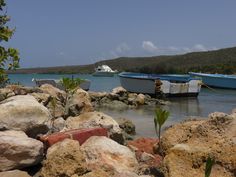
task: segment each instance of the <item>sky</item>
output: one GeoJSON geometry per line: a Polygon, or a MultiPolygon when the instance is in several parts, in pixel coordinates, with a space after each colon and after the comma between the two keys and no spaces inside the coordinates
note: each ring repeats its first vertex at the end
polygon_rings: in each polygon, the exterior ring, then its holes
{"type": "Polygon", "coordinates": [[[124,56],[149,56],[181,54],[196,51],[205,51],[236,46],[236,0],[6,0],[7,4],[7,14],[12,18],[8,25],[16,28],[15,34],[5,46],[19,48],[21,60],[20,63],[21,67],[40,67],[53,66],[80,65],[93,63],[97,61],[124,56]]]}

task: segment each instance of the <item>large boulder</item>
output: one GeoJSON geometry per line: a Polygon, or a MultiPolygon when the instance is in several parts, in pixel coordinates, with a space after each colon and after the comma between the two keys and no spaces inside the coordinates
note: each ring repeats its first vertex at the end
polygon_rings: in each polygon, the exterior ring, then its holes
{"type": "Polygon", "coordinates": [[[10,171],[0,172],[0,176],[3,177],[30,177],[30,176],[27,172],[18,170],[14,170],[10,171]]]}
{"type": "Polygon", "coordinates": [[[121,172],[128,171],[132,172],[135,171],[138,165],[134,152],[131,151],[128,147],[121,145],[114,141],[106,137],[100,136],[101,137],[95,136],[94,136],[90,138],[81,146],[81,149],[84,153],[86,156],[86,161],[89,165],[91,167],[95,167],[112,169],[117,172],[121,172]]]}
{"type": "Polygon", "coordinates": [[[75,93],[69,99],[66,105],[66,115],[71,116],[76,116],[82,113],[89,112],[90,112],[94,110],[92,104],[90,100],[89,94],[85,91],[83,89],[79,88],[80,89],[77,89],[75,93]]]}
{"type": "Polygon", "coordinates": [[[163,150],[166,155],[164,159],[163,168],[167,176],[171,177],[173,176],[178,177],[199,176],[201,173],[203,177],[206,161],[206,159],[210,156],[215,159],[216,163],[213,167],[211,176],[232,177],[235,175],[236,163],[236,114],[229,115],[222,113],[212,113],[207,120],[192,121],[188,121],[183,123],[177,124],[170,128],[165,131],[161,140],[163,150]]]}
{"type": "Polygon", "coordinates": [[[42,105],[43,104],[38,103],[34,97],[29,95],[17,95],[19,96],[14,96],[7,99],[0,103],[0,129],[8,129],[21,130],[25,132],[28,136],[33,137],[34,137],[38,134],[42,133],[46,133],[48,130],[47,122],[51,119],[51,117],[50,113],[47,108],[42,105]]]}
{"type": "Polygon", "coordinates": [[[38,164],[43,158],[43,143],[37,140],[28,137],[25,133],[21,131],[8,130],[6,131],[0,131],[0,150],[1,154],[0,159],[0,171],[4,171],[14,169],[19,169],[30,166],[38,164]]]}
{"type": "Polygon", "coordinates": [[[113,139],[121,144],[125,143],[124,142],[124,137],[118,123],[111,117],[101,112],[100,112],[94,111],[96,112],[90,112],[84,113],[76,117],[70,117],[66,120],[65,125],[65,129],[68,130],[72,129],[89,128],[100,127],[107,128],[109,133],[109,136],[113,139]]]}
{"type": "Polygon", "coordinates": [[[60,176],[67,177],[76,176],[80,176],[87,173],[88,169],[86,165],[85,157],[81,151],[80,149],[80,145],[78,141],[68,139],[64,139],[66,140],[57,143],[52,146],[47,150],[47,154],[46,159],[43,163],[43,167],[42,167],[40,176],[45,177],[56,177],[60,176]]]}

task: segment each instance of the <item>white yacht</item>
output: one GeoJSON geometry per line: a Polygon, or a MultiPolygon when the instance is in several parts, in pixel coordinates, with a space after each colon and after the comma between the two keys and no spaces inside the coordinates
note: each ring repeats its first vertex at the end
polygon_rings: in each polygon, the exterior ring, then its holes
{"type": "Polygon", "coordinates": [[[117,71],[118,70],[112,70],[109,66],[105,65],[100,65],[102,66],[97,66],[99,67],[95,68],[95,73],[94,71],[93,76],[110,77],[113,77],[115,73],[116,75],[117,71]]]}

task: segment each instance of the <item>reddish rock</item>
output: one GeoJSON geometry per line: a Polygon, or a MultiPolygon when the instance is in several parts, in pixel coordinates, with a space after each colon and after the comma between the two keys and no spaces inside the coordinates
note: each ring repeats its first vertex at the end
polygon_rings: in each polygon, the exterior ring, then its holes
{"type": "Polygon", "coordinates": [[[108,136],[108,133],[106,129],[104,128],[100,128],[101,127],[97,128],[93,128],[81,129],[76,129],[68,131],[55,133],[50,135],[42,136],[41,135],[40,140],[45,143],[47,147],[49,147],[56,143],[65,139],[71,139],[79,141],[80,145],[82,145],[86,140],[92,136],[108,136]]]}
{"type": "Polygon", "coordinates": [[[139,138],[133,141],[129,141],[128,143],[128,146],[137,148],[138,151],[145,152],[150,154],[154,154],[153,149],[154,146],[157,142],[158,144],[158,139],[152,138],[139,138]]]}
{"type": "Polygon", "coordinates": [[[141,163],[143,163],[149,166],[155,166],[155,167],[159,166],[161,161],[162,161],[162,157],[161,156],[154,153],[153,148],[158,142],[158,139],[152,138],[139,138],[133,141],[129,141],[128,143],[128,146],[135,151],[136,156],[137,160],[141,163]]]}

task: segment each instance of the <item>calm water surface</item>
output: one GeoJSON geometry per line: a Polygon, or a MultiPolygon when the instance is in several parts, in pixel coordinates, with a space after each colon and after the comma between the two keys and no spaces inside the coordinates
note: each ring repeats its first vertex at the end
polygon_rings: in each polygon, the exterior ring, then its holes
{"type": "MultiPolygon", "coordinates": [[[[170,105],[160,106],[170,111],[171,114],[169,119],[166,124],[166,126],[170,125],[183,120],[191,117],[196,118],[206,117],[209,113],[217,111],[229,113],[236,107],[236,90],[228,90],[218,89],[210,90],[206,88],[202,88],[201,92],[197,98],[175,98],[169,99],[170,105]]],[[[99,110],[115,118],[124,117],[129,119],[133,121],[136,126],[138,136],[148,136],[152,137],[156,135],[155,134],[153,120],[155,107],[145,106],[135,109],[122,111],[118,111],[107,109],[101,109],[99,110]]],[[[90,91],[111,91],[115,87],[120,86],[119,78],[118,76],[112,77],[94,77],[90,75],[78,75],[73,76],[91,80],[91,84],[90,91]]],[[[13,83],[19,82],[24,85],[29,86],[34,86],[36,85],[32,82],[32,78],[40,79],[45,78],[59,79],[63,77],[71,77],[71,75],[37,74],[10,74],[9,77],[13,83]]]]}

